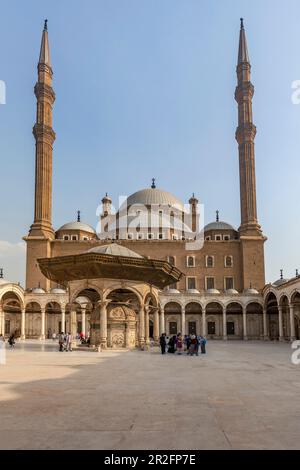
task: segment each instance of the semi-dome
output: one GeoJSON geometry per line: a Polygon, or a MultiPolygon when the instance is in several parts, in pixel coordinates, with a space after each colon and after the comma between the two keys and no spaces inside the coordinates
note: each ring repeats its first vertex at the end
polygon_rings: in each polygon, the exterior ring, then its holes
{"type": "Polygon", "coordinates": [[[238,291],[235,289],[227,289],[226,292],[227,295],[234,295],[238,294],[238,291]]]}
{"type": "Polygon", "coordinates": [[[226,222],[222,221],[215,221],[208,224],[204,227],[204,230],[205,232],[211,230],[231,230],[236,231],[236,230],[233,226],[226,222]]]}
{"type": "Polygon", "coordinates": [[[211,294],[215,295],[220,294],[220,291],[216,289],[208,289],[204,292],[207,294],[211,294]]]}
{"type": "Polygon", "coordinates": [[[279,279],[273,283],[273,285],[278,287],[279,286],[289,281],[289,279],[281,278],[279,279]]]}
{"type": "Polygon", "coordinates": [[[183,211],[184,209],[184,204],[178,199],[170,193],[161,189],[155,188],[147,188],[136,192],[131,195],[127,198],[127,208],[135,204],[139,204],[147,206],[152,205],[161,205],[174,207],[183,211]]]}
{"type": "Polygon", "coordinates": [[[61,288],[56,287],[56,288],[51,289],[50,292],[50,293],[55,294],[66,294],[66,291],[61,288]]]}
{"type": "Polygon", "coordinates": [[[95,234],[96,233],[95,229],[91,226],[85,223],[77,221],[73,221],[65,224],[58,229],[58,231],[69,230],[84,231],[86,232],[95,234]]]}
{"type": "Polygon", "coordinates": [[[174,288],[170,288],[166,290],[167,293],[174,294],[179,294],[180,292],[180,291],[174,288]]]}
{"type": "Polygon", "coordinates": [[[244,292],[245,295],[256,295],[260,293],[255,289],[253,288],[247,288],[249,289],[245,289],[244,292]]]}
{"type": "Polygon", "coordinates": [[[112,244],[105,245],[101,245],[88,250],[88,253],[93,253],[110,255],[127,257],[138,258],[142,258],[144,257],[132,250],[131,250],[124,246],[120,245],[116,243],[110,243],[112,244]]]}
{"type": "Polygon", "coordinates": [[[44,294],[45,292],[45,290],[39,287],[34,287],[36,288],[33,288],[31,292],[35,294],[44,294]]]}

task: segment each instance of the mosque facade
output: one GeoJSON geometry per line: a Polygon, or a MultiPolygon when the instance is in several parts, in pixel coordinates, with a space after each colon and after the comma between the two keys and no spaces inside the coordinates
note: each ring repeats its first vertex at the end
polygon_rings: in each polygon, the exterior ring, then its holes
{"type": "Polygon", "coordinates": [[[0,334],[8,335],[15,331],[21,338],[50,338],[54,332],[67,331],[91,334],[92,326],[99,322],[99,340],[103,347],[135,347],[150,343],[151,339],[157,342],[160,334],[201,334],[210,339],[256,339],[290,341],[300,337],[300,278],[286,279],[281,278],[273,284],[265,285],[264,245],[267,240],[258,221],[256,193],[254,143],[256,132],[252,111],[253,86],[251,82],[251,68],[244,25],[241,19],[237,66],[237,84],[235,95],[238,111],[238,124],[235,135],[238,147],[241,220],[239,228],[221,220],[217,211],[215,220],[203,226],[197,197],[193,193],[186,204],[167,191],[157,188],[154,179],[150,186],[131,194],[114,212],[111,198],[106,194],[102,200],[102,211],[96,228],[82,221],[79,213],[77,219],[54,230],[52,219],[52,153],[55,140],[52,117],[55,95],[52,85],[53,72],[51,63],[47,21],[43,29],[38,68],[38,78],[34,89],[37,102],[36,122],[33,129],[35,141],[35,171],[34,220],[25,239],[26,245],[26,284],[24,288],[0,277],[0,334]],[[73,265],[74,279],[68,277],[50,278],[41,267],[41,260],[80,259],[88,253],[101,256],[119,268],[101,275],[91,266],[88,278],[81,277],[80,269],[73,265]],[[166,284],[152,272],[147,276],[128,278],[123,265],[147,263],[160,268],[162,261],[166,284]],[[117,275],[122,272],[123,279],[117,275]]]}

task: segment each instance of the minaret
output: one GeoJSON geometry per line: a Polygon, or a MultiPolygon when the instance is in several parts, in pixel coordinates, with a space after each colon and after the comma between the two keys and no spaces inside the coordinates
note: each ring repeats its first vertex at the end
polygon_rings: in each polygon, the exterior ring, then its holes
{"type": "Polygon", "coordinates": [[[34,90],[37,101],[36,123],[33,128],[33,133],[36,141],[35,164],[35,198],[34,221],[30,229],[29,236],[36,236],[46,238],[54,238],[54,231],[52,227],[52,146],[55,139],[55,134],[52,128],[52,107],[55,100],[55,94],[52,88],[52,73],[47,25],[47,20],[45,20],[38,65],[38,80],[35,86],[34,90]]]}
{"type": "Polygon", "coordinates": [[[236,130],[236,139],[239,145],[239,162],[240,184],[241,225],[239,229],[241,234],[254,235],[261,235],[261,229],[258,223],[257,217],[256,194],[255,169],[255,162],[254,141],[256,133],[256,128],[253,123],[252,112],[252,100],[254,93],[254,88],[250,80],[251,65],[250,64],[247,46],[246,36],[242,17],[241,19],[237,70],[237,80],[238,82],[235,93],[235,98],[238,104],[238,126],[236,130]]]}

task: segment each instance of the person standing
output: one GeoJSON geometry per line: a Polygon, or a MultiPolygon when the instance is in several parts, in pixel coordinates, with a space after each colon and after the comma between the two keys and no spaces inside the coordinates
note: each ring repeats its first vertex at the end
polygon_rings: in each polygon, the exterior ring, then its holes
{"type": "Polygon", "coordinates": [[[160,335],[160,340],[161,354],[165,354],[166,352],[166,334],[164,333],[162,333],[161,337],[160,335]]]}
{"type": "Polygon", "coordinates": [[[176,343],[177,352],[180,356],[181,355],[183,350],[183,341],[181,333],[178,333],[177,338],[177,345],[176,343]]]}
{"type": "Polygon", "coordinates": [[[189,349],[189,353],[192,357],[194,355],[196,347],[197,341],[197,340],[195,335],[191,335],[191,340],[189,349]]]}
{"type": "Polygon", "coordinates": [[[201,336],[200,338],[200,342],[201,354],[206,354],[206,342],[207,342],[205,337],[201,336]]]}
{"type": "Polygon", "coordinates": [[[63,348],[65,340],[65,337],[63,332],[62,331],[59,335],[59,352],[63,352],[63,348]]]}
{"type": "Polygon", "coordinates": [[[68,351],[72,352],[72,336],[70,332],[66,335],[66,349],[67,353],[68,351]]]}
{"type": "Polygon", "coordinates": [[[8,341],[9,344],[11,349],[13,349],[15,344],[15,337],[14,333],[12,333],[9,338],[8,341]]]}

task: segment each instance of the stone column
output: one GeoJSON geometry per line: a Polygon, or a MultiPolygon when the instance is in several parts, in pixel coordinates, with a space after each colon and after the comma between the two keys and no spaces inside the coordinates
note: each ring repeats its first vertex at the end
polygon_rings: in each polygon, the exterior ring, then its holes
{"type": "Polygon", "coordinates": [[[243,340],[248,340],[247,329],[247,307],[245,306],[243,306],[243,340]]]}
{"type": "Polygon", "coordinates": [[[70,332],[72,336],[72,348],[77,346],[76,345],[77,325],[77,314],[76,310],[71,310],[70,315],[70,332]]]}
{"type": "Polygon", "coordinates": [[[3,319],[4,313],[2,309],[2,307],[0,304],[0,335],[3,335],[4,337],[3,324],[3,319]]]}
{"type": "Polygon", "coordinates": [[[159,317],[158,308],[155,308],[154,313],[154,324],[153,333],[155,345],[159,343],[159,317]]]}
{"type": "Polygon", "coordinates": [[[284,341],[283,326],[283,317],[282,306],[278,306],[278,310],[279,324],[279,341],[284,341]]]}
{"type": "Polygon", "coordinates": [[[185,317],[185,308],[184,305],[181,309],[181,333],[184,338],[185,332],[185,322],[186,324],[185,317]]]}
{"type": "Polygon", "coordinates": [[[65,328],[66,330],[65,325],[66,327],[65,322],[65,306],[63,306],[65,305],[61,306],[61,331],[58,333],[62,333],[60,332],[66,333],[65,328]]]}
{"type": "Polygon", "coordinates": [[[267,312],[266,308],[263,308],[263,332],[264,340],[268,340],[269,339],[268,334],[267,316],[267,312]]]}
{"type": "Polygon", "coordinates": [[[223,306],[223,340],[227,340],[227,317],[226,308],[227,307],[223,306]]]}
{"type": "Polygon", "coordinates": [[[107,307],[108,301],[102,301],[100,304],[100,343],[101,349],[107,349],[107,307]]]}
{"type": "Polygon", "coordinates": [[[81,309],[82,321],[82,331],[81,331],[85,337],[86,333],[86,307],[82,307],[81,309]]]}
{"type": "Polygon", "coordinates": [[[41,308],[41,331],[40,340],[44,340],[45,338],[45,317],[46,315],[45,308],[41,308]]]}
{"type": "Polygon", "coordinates": [[[205,336],[207,335],[206,328],[206,307],[204,307],[202,311],[202,336],[206,337],[205,336]]]}
{"type": "Polygon", "coordinates": [[[23,308],[21,312],[21,339],[24,340],[25,338],[25,308],[23,308]]]}
{"type": "Polygon", "coordinates": [[[149,331],[149,307],[147,306],[145,306],[145,341],[146,345],[148,345],[150,344],[149,331]]]}
{"type": "Polygon", "coordinates": [[[125,347],[128,348],[130,347],[130,327],[129,323],[125,323],[125,347]]]}
{"type": "Polygon", "coordinates": [[[160,334],[161,336],[164,332],[165,334],[165,320],[164,307],[161,307],[160,320],[160,334]]]}
{"type": "Polygon", "coordinates": [[[1,305],[0,306],[0,335],[3,335],[4,337],[5,331],[5,321],[4,319],[5,315],[1,305]],[[4,329],[3,327],[4,324],[4,329]]]}
{"type": "Polygon", "coordinates": [[[139,315],[139,343],[142,350],[144,349],[145,343],[145,320],[144,309],[144,305],[142,305],[140,306],[139,315]]]}
{"type": "Polygon", "coordinates": [[[289,304],[290,320],[290,340],[291,342],[295,340],[296,338],[295,328],[294,311],[294,306],[291,304],[289,304]]]}

